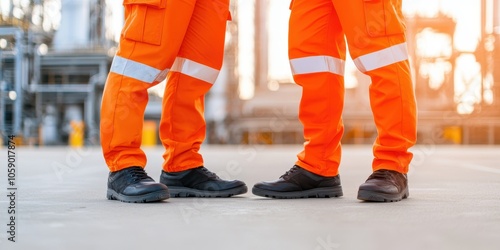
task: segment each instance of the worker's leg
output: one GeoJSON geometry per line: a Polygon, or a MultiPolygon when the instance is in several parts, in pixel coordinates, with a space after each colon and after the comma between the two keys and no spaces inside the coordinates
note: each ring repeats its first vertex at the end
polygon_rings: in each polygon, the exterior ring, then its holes
{"type": "Polygon", "coordinates": [[[133,166],[145,167],[146,163],[145,153],[140,149],[144,112],[148,99],[147,89],[165,79],[168,71],[175,59],[181,46],[196,1],[137,0],[133,1],[124,0],[126,18],[120,42],[118,51],[113,61],[104,91],[101,110],[101,141],[104,157],[108,166],[112,172],[133,166]]]}
{"type": "Polygon", "coordinates": [[[163,102],[163,110],[160,128],[160,137],[165,148],[163,170],[159,182],[168,186],[171,197],[229,197],[247,192],[247,187],[244,182],[237,180],[223,180],[203,166],[203,160],[201,155],[198,151],[205,137],[204,96],[214,83],[222,66],[226,25],[229,15],[229,0],[197,0],[193,15],[179,53],[169,74],[163,102]]]}
{"type": "Polygon", "coordinates": [[[208,92],[218,75],[223,60],[226,25],[229,15],[229,0],[198,0],[194,9],[191,20],[179,52],[169,74],[163,102],[163,109],[160,127],[160,138],[165,148],[163,169],[167,172],[176,172],[195,168],[203,165],[203,160],[201,155],[198,151],[205,137],[206,126],[204,116],[204,95],[208,92]]]}
{"type": "Polygon", "coordinates": [[[303,125],[305,141],[303,151],[298,154],[297,165],[319,175],[326,176],[337,176],[341,157],[341,140],[343,132],[343,126],[341,118],[344,101],[344,81],[343,77],[344,71],[345,49],[344,35],[336,12],[331,1],[327,0],[294,0],[289,25],[289,55],[293,76],[296,83],[302,87],[302,96],[299,109],[299,118],[303,125]]]}
{"type": "Polygon", "coordinates": [[[340,141],[343,133],[343,125],[341,119],[343,106],[344,90],[343,81],[345,50],[344,36],[335,10],[330,0],[294,0],[291,7],[291,14],[289,26],[289,53],[290,63],[295,82],[302,87],[302,96],[299,108],[299,118],[304,127],[305,142],[303,151],[298,154],[298,160],[294,166],[277,180],[257,183],[252,190],[253,194],[264,197],[281,198],[321,198],[338,197],[343,195],[338,171],[341,155],[340,141]]]}
{"type": "Polygon", "coordinates": [[[337,10],[348,41],[350,52],[358,69],[371,77],[370,94],[370,101],[378,136],[373,147],[374,159],[372,164],[373,172],[359,188],[357,199],[368,201],[397,201],[409,197],[407,176],[408,168],[413,155],[407,150],[416,143],[416,107],[408,59],[407,45],[405,39],[403,19],[400,0],[355,0],[351,1],[333,0],[335,6],[337,10]]]}
{"type": "Polygon", "coordinates": [[[416,106],[409,65],[407,48],[402,17],[400,0],[355,0],[351,1],[333,0],[346,35],[351,55],[358,69],[371,77],[370,94],[370,100],[378,135],[373,148],[374,155],[373,166],[374,171],[381,169],[393,170],[402,173],[407,173],[412,156],[408,149],[416,143],[416,106]]]}

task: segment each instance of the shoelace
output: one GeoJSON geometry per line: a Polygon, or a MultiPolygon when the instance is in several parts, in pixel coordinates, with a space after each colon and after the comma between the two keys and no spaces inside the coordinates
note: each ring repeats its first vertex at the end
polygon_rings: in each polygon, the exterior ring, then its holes
{"type": "Polygon", "coordinates": [[[145,172],[142,168],[138,168],[134,167],[135,168],[131,168],[128,172],[128,174],[134,182],[138,182],[142,180],[149,180],[151,179],[145,172]]]}
{"type": "Polygon", "coordinates": [[[293,166],[291,169],[286,172],[281,176],[280,177],[280,178],[284,178],[295,172],[299,170],[297,167],[298,166],[293,166]]]}
{"type": "Polygon", "coordinates": [[[214,173],[208,170],[207,168],[203,167],[200,169],[204,172],[205,172],[206,175],[212,178],[218,178],[218,176],[214,173]]]}
{"type": "Polygon", "coordinates": [[[397,182],[396,175],[390,171],[388,170],[378,170],[380,171],[376,171],[371,174],[368,179],[387,179],[394,183],[396,183],[397,182]]]}

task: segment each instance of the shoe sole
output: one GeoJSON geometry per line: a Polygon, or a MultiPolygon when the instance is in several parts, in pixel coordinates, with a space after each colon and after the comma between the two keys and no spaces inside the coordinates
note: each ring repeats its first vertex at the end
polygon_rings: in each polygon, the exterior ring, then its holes
{"type": "Polygon", "coordinates": [[[227,198],[232,196],[247,193],[248,189],[246,185],[240,186],[230,189],[217,191],[205,190],[201,190],[183,187],[168,186],[171,198],[185,198],[192,197],[215,198],[227,198]]]}
{"type": "Polygon", "coordinates": [[[136,196],[129,196],[117,193],[116,191],[109,189],[107,191],[107,199],[110,200],[117,200],[122,202],[133,203],[146,203],[159,201],[164,200],[170,198],[170,194],[169,194],[168,190],[162,190],[145,194],[136,196]]]}
{"type": "Polygon", "coordinates": [[[279,192],[262,189],[253,186],[252,193],[258,196],[271,198],[282,199],[286,199],[309,198],[325,198],[338,197],[343,196],[342,186],[337,187],[323,188],[317,188],[308,190],[291,192],[279,192]]]}
{"type": "Polygon", "coordinates": [[[380,202],[396,202],[400,201],[409,197],[409,193],[408,188],[407,188],[400,193],[396,194],[389,194],[381,193],[373,191],[365,190],[359,190],[358,193],[357,199],[365,201],[380,202]]]}

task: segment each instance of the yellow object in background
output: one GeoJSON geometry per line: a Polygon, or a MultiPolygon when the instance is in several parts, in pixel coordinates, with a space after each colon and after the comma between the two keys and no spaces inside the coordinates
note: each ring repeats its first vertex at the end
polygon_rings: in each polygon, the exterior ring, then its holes
{"type": "Polygon", "coordinates": [[[445,127],[444,130],[443,137],[448,140],[456,144],[461,144],[462,142],[462,131],[461,127],[457,126],[448,126],[450,127],[445,127]]]}
{"type": "Polygon", "coordinates": [[[71,120],[70,125],[71,130],[69,136],[69,146],[72,147],[82,147],[84,144],[84,122],[82,121],[72,121],[71,120]]]}
{"type": "Polygon", "coordinates": [[[157,137],[156,126],[157,128],[156,122],[151,120],[146,120],[148,121],[144,121],[142,133],[142,146],[155,146],[157,143],[157,137]]]}

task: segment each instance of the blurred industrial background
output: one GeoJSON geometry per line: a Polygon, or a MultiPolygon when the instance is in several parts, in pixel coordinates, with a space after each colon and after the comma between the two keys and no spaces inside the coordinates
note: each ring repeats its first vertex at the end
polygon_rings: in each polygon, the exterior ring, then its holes
{"type": "MultiPolygon", "coordinates": [[[[16,135],[19,145],[99,145],[99,109],[104,84],[117,44],[123,22],[122,0],[0,0],[0,128],[1,138],[11,134],[16,135]]],[[[450,144],[500,144],[500,2],[495,0],[463,0],[458,4],[452,0],[404,0],[404,5],[419,114],[419,143],[450,144]]],[[[302,131],[297,115],[301,89],[293,83],[287,59],[287,29],[289,0],[232,0],[231,7],[233,20],[228,23],[224,66],[216,83],[206,98],[207,144],[295,144],[303,142],[302,131]]],[[[357,144],[372,143],[376,133],[370,110],[368,96],[369,79],[355,69],[349,61],[346,72],[346,91],[344,119],[346,128],[343,143],[357,144]]],[[[150,89],[150,102],[146,110],[143,143],[149,145],[159,144],[157,133],[164,83],[150,89]]]]}

